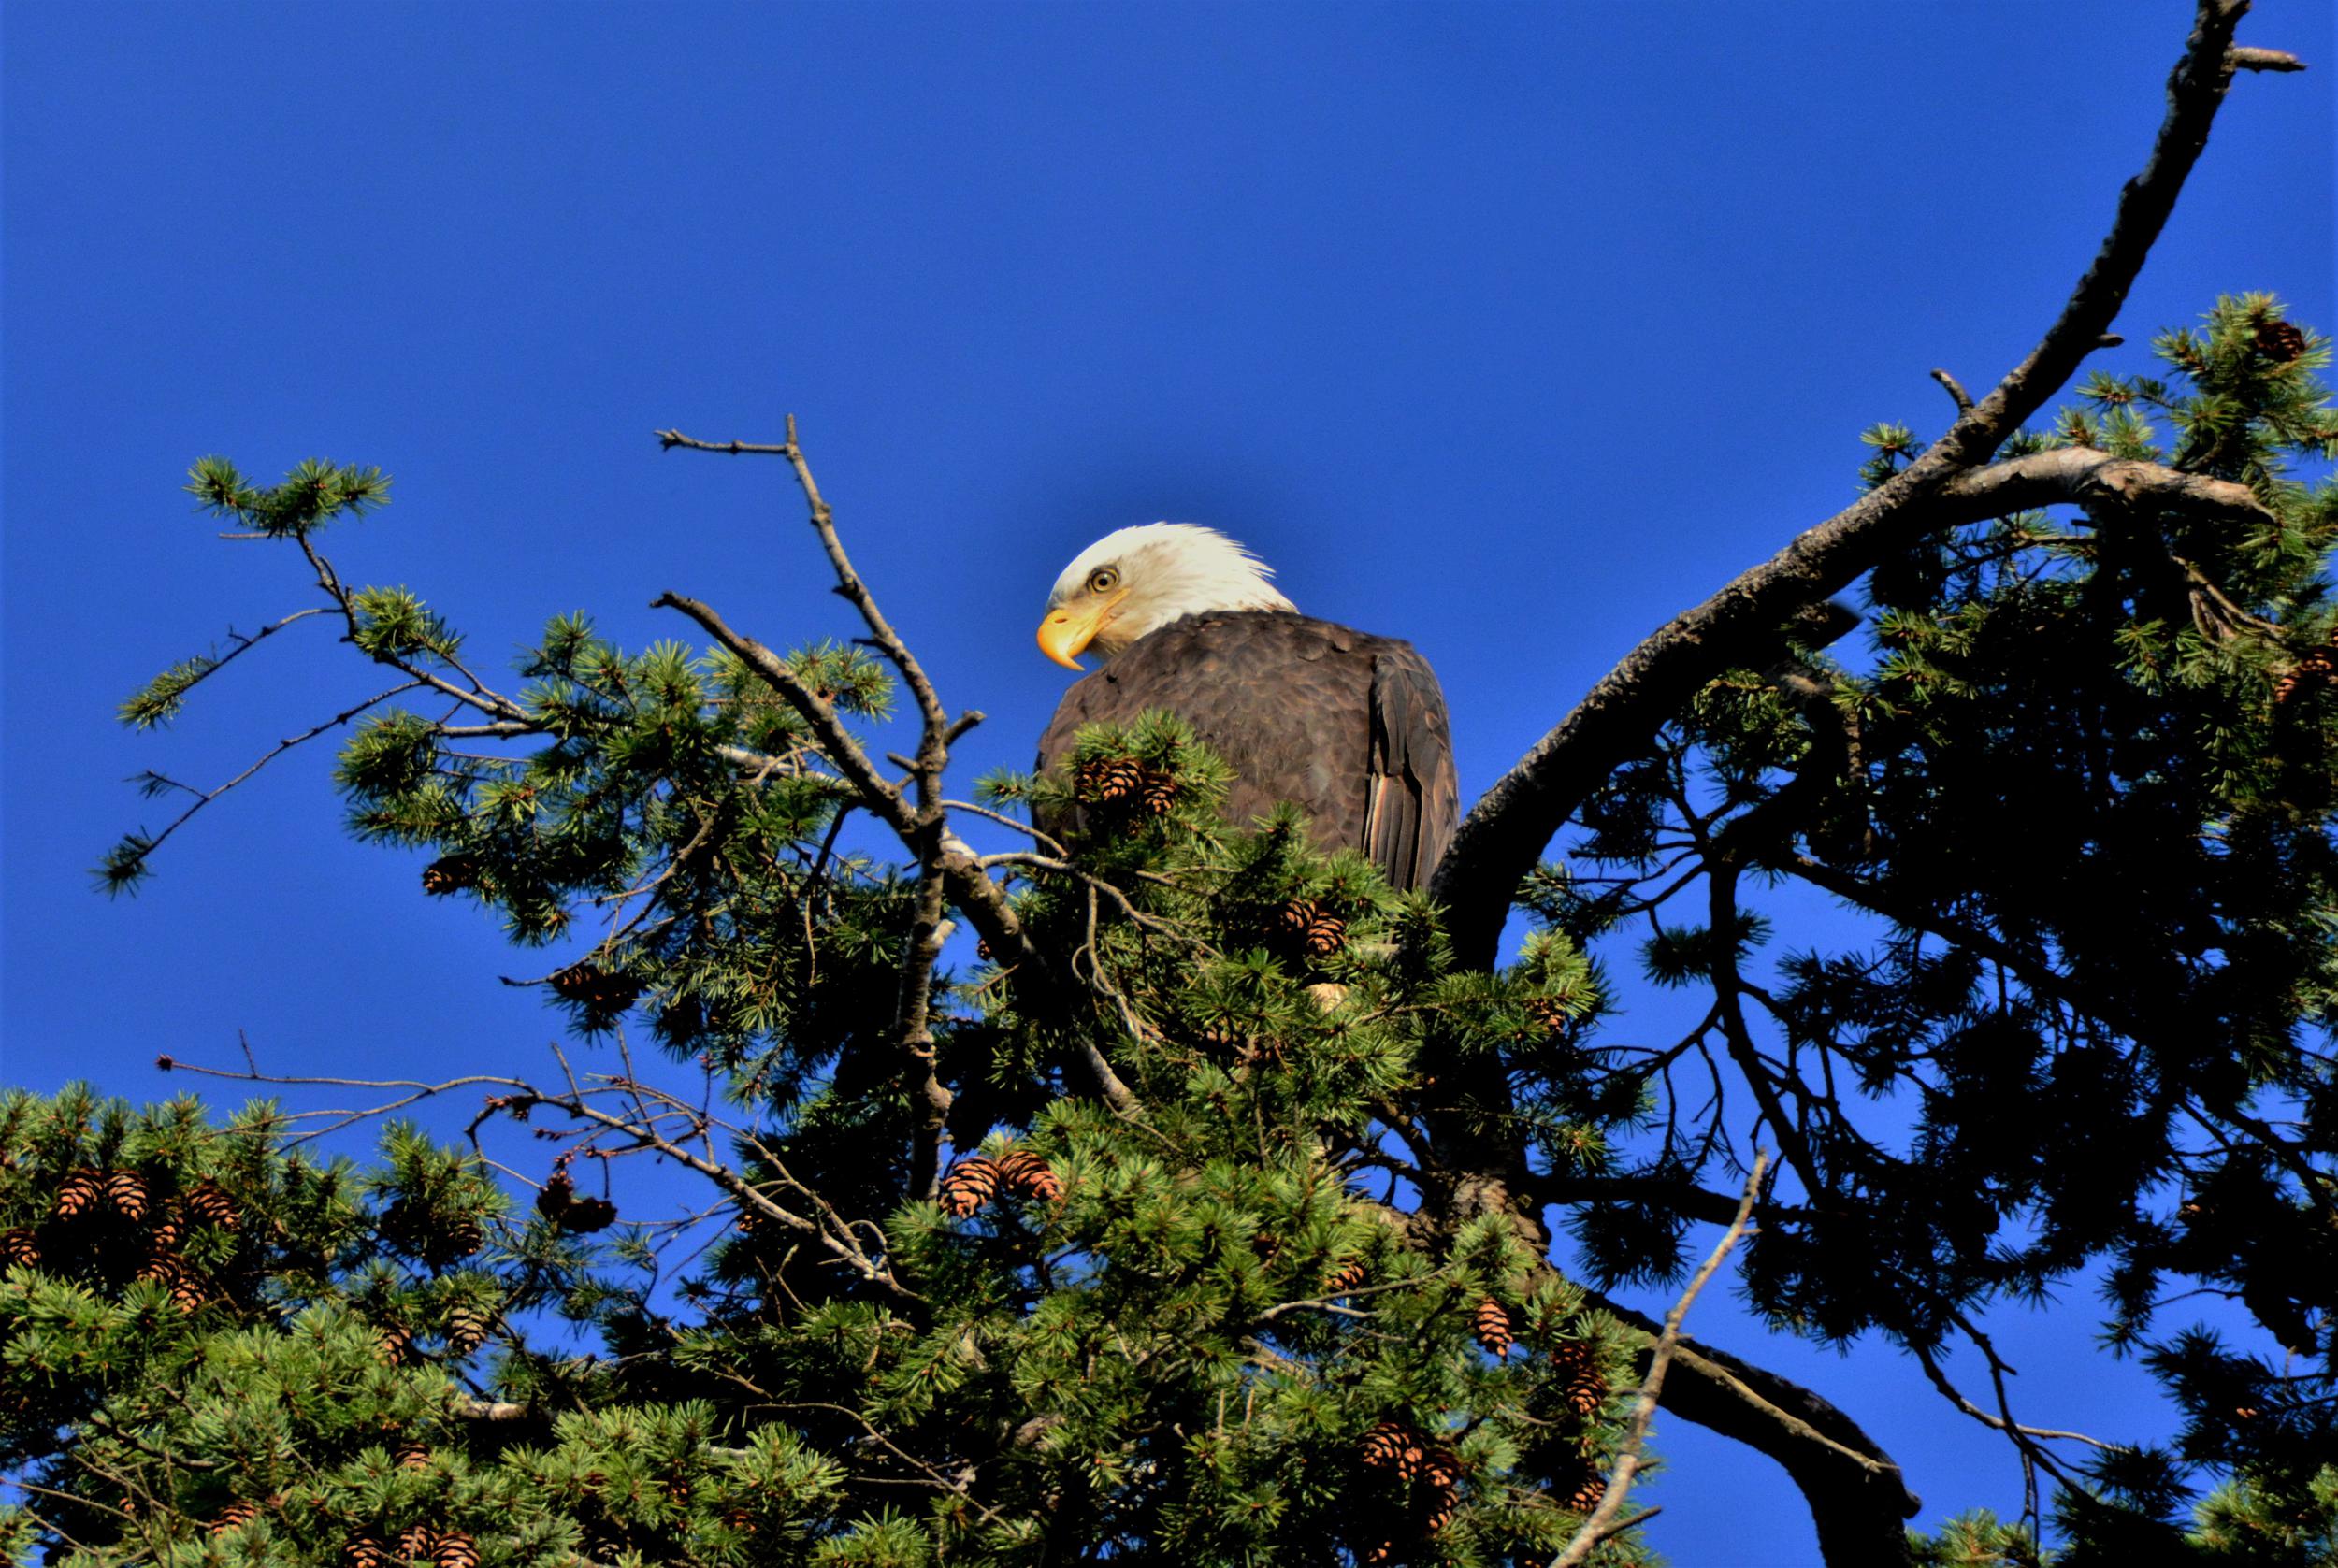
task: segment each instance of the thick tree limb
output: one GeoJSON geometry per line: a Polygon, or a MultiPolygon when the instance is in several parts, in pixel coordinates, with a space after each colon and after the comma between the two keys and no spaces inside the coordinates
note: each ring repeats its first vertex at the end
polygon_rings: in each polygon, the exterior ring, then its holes
{"type": "MultiPolygon", "coordinates": [[[[2201,151],[2232,74],[2231,36],[2247,0],[2201,0],[2191,38],[2169,82],[2169,108],[2143,169],[2123,188],[2111,230],[2057,319],[2030,353],[1902,472],[1658,630],[1634,649],[1469,811],[1431,883],[1431,896],[1443,906],[1456,953],[1466,962],[1491,965],[1514,890],[1571,813],[1708,680],[1750,655],[1796,608],[1844,589],[1895,548],[1973,515],[1978,496],[1948,493],[1978,467],[2065,382],[2114,321],[2201,151]]],[[[2000,482],[2009,492],[2053,477],[2020,468],[2000,482]]],[[[2186,496],[2186,486],[2153,481],[2162,493],[2186,496]]],[[[2123,469],[2116,478],[2132,487],[2141,477],[2123,469]]]]}

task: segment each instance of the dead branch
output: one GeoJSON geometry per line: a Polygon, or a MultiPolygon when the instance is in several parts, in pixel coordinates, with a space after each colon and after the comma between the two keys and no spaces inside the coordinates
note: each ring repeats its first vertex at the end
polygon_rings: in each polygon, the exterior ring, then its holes
{"type": "Polygon", "coordinates": [[[1600,1502],[1553,1563],[1551,1568],[1577,1568],[1609,1531],[1629,1492],[1667,1372],[1677,1353],[1681,1324],[1695,1300],[1741,1238],[1746,1235],[1769,1157],[1766,1150],[1755,1156],[1734,1219],[1666,1317],[1628,1421],[1625,1438],[1600,1502]]]}

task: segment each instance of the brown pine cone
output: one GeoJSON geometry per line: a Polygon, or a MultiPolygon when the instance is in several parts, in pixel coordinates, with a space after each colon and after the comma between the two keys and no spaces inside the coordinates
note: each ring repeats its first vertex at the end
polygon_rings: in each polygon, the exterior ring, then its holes
{"type": "Polygon", "coordinates": [[[1487,1298],[1477,1308],[1472,1319],[1473,1334],[1485,1351],[1498,1359],[1506,1358],[1513,1343],[1513,1335],[1508,1313],[1497,1300],[1487,1298]]]}
{"type": "Polygon", "coordinates": [[[492,1326],[490,1316],[475,1306],[466,1303],[456,1305],[449,1311],[444,1336],[447,1347],[454,1354],[467,1356],[480,1348],[488,1338],[492,1326]]]}
{"type": "Polygon", "coordinates": [[[2328,683],[2338,667],[2333,665],[2332,650],[2325,648],[2305,655],[2276,681],[2274,691],[2275,702],[2287,702],[2303,686],[2328,683]]]}
{"type": "Polygon", "coordinates": [[[176,1215],[163,1214],[157,1216],[149,1228],[146,1240],[151,1252],[160,1254],[177,1251],[183,1242],[186,1229],[184,1221],[176,1215]]]}
{"type": "Polygon", "coordinates": [[[435,1568],[476,1568],[480,1561],[480,1554],[471,1537],[462,1532],[450,1531],[440,1535],[430,1559],[435,1568]]]}
{"type": "Polygon", "coordinates": [[[1008,1153],[998,1161],[997,1168],[1000,1181],[1011,1189],[1017,1189],[1041,1201],[1049,1202],[1060,1201],[1063,1193],[1063,1187],[1044,1158],[1030,1150],[1017,1149],[1008,1153]]]}
{"type": "Polygon", "coordinates": [[[1141,789],[1141,803],[1147,812],[1154,816],[1165,815],[1176,806],[1179,792],[1176,780],[1170,775],[1146,770],[1141,789]]]}
{"type": "Polygon", "coordinates": [[[260,1516],[261,1508],[255,1501],[238,1500],[228,1503],[209,1527],[209,1534],[217,1537],[239,1529],[260,1516]]]}
{"type": "Polygon", "coordinates": [[[1567,1511],[1587,1516],[1595,1510],[1604,1497],[1608,1483],[1605,1474],[1594,1472],[1584,1476],[1575,1488],[1561,1499],[1561,1506],[1567,1511]]]}
{"type": "Polygon", "coordinates": [[[375,1335],[378,1358],[391,1366],[402,1365],[411,1359],[412,1334],[402,1326],[393,1323],[377,1325],[375,1335]]]}
{"type": "Polygon", "coordinates": [[[746,1507],[742,1505],[728,1509],[721,1517],[721,1522],[724,1527],[741,1534],[754,1534],[756,1530],[753,1513],[746,1507]]]}
{"type": "Polygon", "coordinates": [[[978,939],[975,951],[978,961],[986,963],[993,961],[994,954],[986,939],[978,939]]]}
{"type": "Polygon", "coordinates": [[[1321,1292],[1327,1296],[1339,1295],[1353,1289],[1364,1282],[1366,1274],[1365,1266],[1362,1259],[1351,1259],[1341,1265],[1325,1278],[1321,1292]]]}
{"type": "Polygon", "coordinates": [[[617,1209],[612,1201],[601,1198],[584,1198],[574,1201],[562,1215],[559,1222],[562,1229],[572,1233],[583,1234],[592,1233],[606,1229],[617,1219],[617,1209]]]}
{"type": "Polygon", "coordinates": [[[74,1172],[59,1186],[54,1201],[54,1217],[65,1220],[79,1219],[90,1214],[106,1199],[106,1179],[95,1170],[85,1168],[74,1172]]]}
{"type": "Polygon", "coordinates": [[[1367,1468],[1383,1469],[1395,1467],[1411,1440],[1410,1429],[1397,1421],[1382,1420],[1367,1431],[1359,1443],[1359,1458],[1367,1468]]]}
{"type": "Polygon", "coordinates": [[[1570,1021],[1566,1006],[1557,998],[1549,996],[1534,996],[1525,1000],[1523,1008],[1531,1023],[1546,1036],[1557,1035],[1566,1030],[1570,1021]]]}
{"type": "Polygon", "coordinates": [[[393,1455],[394,1461],[399,1469],[415,1470],[427,1468],[431,1459],[430,1449],[424,1443],[411,1440],[397,1446],[393,1455]]]}
{"type": "Polygon", "coordinates": [[[999,1165],[987,1157],[977,1155],[958,1164],[941,1185],[938,1196],[939,1204],[945,1214],[956,1218],[967,1218],[990,1201],[1000,1184],[1001,1172],[999,1165]]]}
{"type": "Polygon", "coordinates": [[[476,1216],[465,1215],[455,1219],[445,1230],[443,1242],[433,1250],[438,1255],[451,1259],[469,1256],[478,1251],[483,1241],[483,1227],[476,1216]]]}
{"type": "Polygon", "coordinates": [[[205,1297],[200,1280],[180,1257],[168,1254],[151,1258],[141,1266],[135,1277],[138,1282],[154,1282],[164,1286],[174,1307],[183,1314],[190,1313],[202,1304],[205,1297]]]}
{"type": "Polygon", "coordinates": [[[18,1227],[0,1235],[0,1269],[18,1266],[36,1267],[40,1263],[40,1254],[35,1230],[18,1227]]]}
{"type": "Polygon", "coordinates": [[[376,1537],[362,1534],[346,1541],[339,1558],[343,1568],[393,1568],[395,1561],[383,1544],[376,1537]]]}
{"type": "Polygon", "coordinates": [[[1321,959],[1338,952],[1346,943],[1346,921],[1331,913],[1319,913],[1305,928],[1301,936],[1302,948],[1308,957],[1321,959]]]}
{"type": "Polygon", "coordinates": [[[196,1184],[185,1196],[182,1207],[187,1217],[194,1222],[229,1230],[239,1229],[240,1216],[238,1204],[214,1182],[207,1179],[196,1184]]]}
{"type": "Polygon", "coordinates": [[[2304,333],[2294,323],[2268,318],[2259,322],[2254,330],[2252,341],[2256,351],[2275,363],[2285,364],[2297,360],[2307,351],[2307,340],[2304,333]]]}
{"type": "Polygon", "coordinates": [[[1146,785],[1146,769],[1133,757],[1094,758],[1077,768],[1075,774],[1075,792],[1079,798],[1104,803],[1118,802],[1137,794],[1146,785]]]}
{"type": "Polygon", "coordinates": [[[432,1559],[440,1538],[439,1532],[427,1525],[414,1525],[401,1533],[397,1543],[397,1557],[409,1561],[432,1559]]]}
{"type": "Polygon", "coordinates": [[[563,1000],[582,1004],[591,1013],[619,1014],[630,1006],[643,988],[642,982],[621,973],[613,973],[586,959],[554,972],[547,984],[563,1000]]]}
{"type": "Polygon", "coordinates": [[[150,1209],[150,1191],[143,1178],[130,1171],[116,1171],[108,1173],[105,1179],[104,1194],[108,1205],[124,1221],[135,1224],[144,1220],[150,1209]]]}
{"type": "Polygon", "coordinates": [[[1284,931],[1294,936],[1303,936],[1321,913],[1317,903],[1312,899],[1302,898],[1289,900],[1278,913],[1278,923],[1284,931]]]}
{"type": "Polygon", "coordinates": [[[1436,1500],[1422,1522],[1422,1530],[1427,1533],[1436,1533],[1450,1523],[1455,1515],[1457,1505],[1453,1499],[1447,1497],[1436,1500]]]}
{"type": "Polygon", "coordinates": [[[1609,1386],[1593,1346],[1585,1341],[1563,1341],[1551,1353],[1554,1370],[1561,1384],[1563,1401],[1575,1415],[1587,1417],[1596,1412],[1608,1397],[1609,1386]]]}
{"type": "Polygon", "coordinates": [[[482,880],[480,866],[476,856],[459,853],[443,856],[425,868],[421,877],[422,888],[428,896],[444,896],[478,885],[482,880]]]}

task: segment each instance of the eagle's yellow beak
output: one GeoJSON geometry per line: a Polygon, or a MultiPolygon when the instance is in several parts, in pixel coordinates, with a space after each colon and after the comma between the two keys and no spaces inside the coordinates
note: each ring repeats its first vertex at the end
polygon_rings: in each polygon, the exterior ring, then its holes
{"type": "Polygon", "coordinates": [[[1044,619],[1037,632],[1037,643],[1050,660],[1075,671],[1082,669],[1075,657],[1088,646],[1126,593],[1126,589],[1107,597],[1092,597],[1080,607],[1056,609],[1044,619]]]}

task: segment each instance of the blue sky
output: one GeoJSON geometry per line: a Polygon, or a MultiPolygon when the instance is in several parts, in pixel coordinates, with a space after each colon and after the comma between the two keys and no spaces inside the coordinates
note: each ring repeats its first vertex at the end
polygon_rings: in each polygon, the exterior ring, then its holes
{"type": "MultiPolygon", "coordinates": [[[[418,897],[413,860],[344,842],[322,750],[280,764],[176,841],[145,895],[112,904],[90,892],[86,869],[121,830],[159,815],[119,781],[147,766],[209,782],[357,695],[365,673],[316,622],[253,655],[162,738],[123,732],[113,705],[164,664],[305,601],[281,552],[216,542],[176,489],[194,457],[220,452],[265,478],[315,454],[394,472],[396,505],[329,540],[346,578],[414,586],[493,664],[556,611],[586,607],[623,642],[683,634],[646,602],[667,587],[703,597],[773,643],[850,632],[777,465],[658,452],[651,428],[768,440],[791,410],[863,569],[957,704],[991,715],[960,750],[966,771],[1023,763],[1066,678],[1031,645],[1045,591],[1065,558],[1109,527],[1163,517],[1213,523],[1257,547],[1304,610],[1416,640],[1448,687],[1465,799],[1486,785],[1638,637],[1851,497],[1865,423],[1944,424],[1935,365],[1979,389],[2017,358],[2059,306],[2147,145],[2189,11],[2175,0],[1479,6],[114,6],[19,0],[5,11],[5,608],[0,663],[0,1076],[45,1089],[84,1074],[134,1098],[169,1092],[152,1057],[224,1060],[239,1031],[283,1071],[430,1073],[540,1057],[556,1019],[497,975],[535,971],[471,911],[418,897]]],[[[2316,326],[2333,324],[2331,16],[2326,4],[2273,0],[2241,35],[2324,67],[2302,78],[2244,78],[2121,325],[2136,344],[2234,290],[2276,289],[2316,326]]],[[[2011,1457],[1886,1355],[1769,1344],[1716,1292],[1691,1329],[1817,1385],[1906,1462],[1928,1514],[2019,1496],[2011,1457]]],[[[1684,1564],[1814,1561],[1798,1499],[1765,1462],[1668,1420],[1654,1542],[1684,1564]]],[[[2062,1319],[1998,1315],[2030,1418],[2141,1436],[2165,1418],[2135,1374],[2089,1360],[2081,1287],[2062,1319]]]]}

